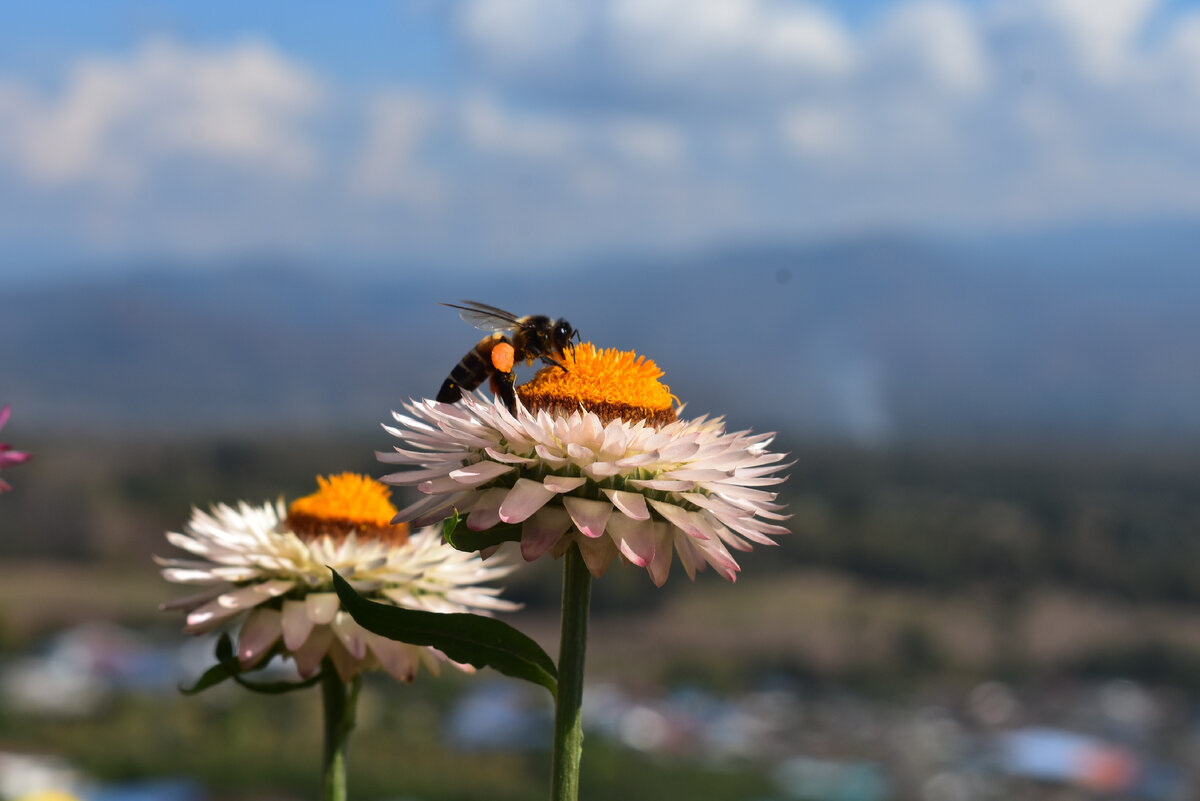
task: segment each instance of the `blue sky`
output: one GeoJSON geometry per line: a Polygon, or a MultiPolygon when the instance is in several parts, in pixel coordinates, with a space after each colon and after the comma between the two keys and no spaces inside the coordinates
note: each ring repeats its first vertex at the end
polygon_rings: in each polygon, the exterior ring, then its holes
{"type": "Polygon", "coordinates": [[[803,239],[895,228],[947,234],[1200,216],[1200,7],[1166,0],[897,0],[839,4],[774,0],[479,0],[352,3],[118,2],[21,3],[8,9],[0,40],[0,279],[42,269],[101,271],[137,261],[213,263],[248,254],[283,255],[316,263],[434,265],[457,269],[559,265],[610,253],[687,251],[729,241],[803,239]]]}

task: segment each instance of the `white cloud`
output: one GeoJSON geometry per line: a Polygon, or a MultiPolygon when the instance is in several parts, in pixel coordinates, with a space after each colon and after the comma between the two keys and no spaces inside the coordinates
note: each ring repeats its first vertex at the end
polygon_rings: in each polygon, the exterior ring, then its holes
{"type": "Polygon", "coordinates": [[[911,65],[922,71],[922,77],[938,87],[963,95],[976,95],[984,89],[988,80],[988,60],[981,41],[978,24],[961,5],[945,0],[920,0],[899,6],[886,20],[875,47],[879,61],[877,69],[891,69],[911,65]]]}
{"type": "Polygon", "coordinates": [[[799,107],[784,113],[782,121],[782,132],[788,145],[799,155],[810,159],[849,157],[860,148],[859,135],[856,127],[844,112],[833,108],[799,107]]]}
{"type": "Polygon", "coordinates": [[[351,187],[354,192],[369,198],[399,198],[421,205],[436,204],[443,199],[445,192],[443,181],[420,161],[419,151],[437,122],[438,112],[433,101],[427,97],[408,91],[384,90],[368,100],[366,128],[361,152],[352,171],[351,187]]]}
{"type": "Polygon", "coordinates": [[[76,63],[59,94],[40,94],[11,80],[0,87],[0,160],[9,162],[36,185],[53,186],[85,181],[126,189],[140,182],[162,161],[176,158],[235,164],[239,168],[297,177],[311,172],[316,165],[316,152],[302,129],[302,121],[317,107],[322,93],[315,80],[268,45],[252,41],[217,50],[192,49],[163,39],[148,42],[127,59],[86,59],[76,63]]]}
{"type": "Polygon", "coordinates": [[[569,56],[587,29],[589,12],[585,4],[555,0],[471,0],[463,5],[459,19],[463,33],[490,58],[512,67],[569,56]]]}
{"type": "Polygon", "coordinates": [[[1093,78],[1107,81],[1116,80],[1123,76],[1134,62],[1136,39],[1154,8],[1157,0],[1046,0],[1042,9],[1058,25],[1073,47],[1083,66],[1093,78]]]}
{"type": "Polygon", "coordinates": [[[507,108],[490,95],[475,94],[467,97],[461,105],[460,121],[467,140],[476,148],[493,154],[539,161],[564,157],[575,147],[579,134],[576,126],[562,115],[520,113],[507,108]]]}
{"type": "Polygon", "coordinates": [[[685,157],[686,144],[682,135],[675,126],[651,119],[630,117],[615,120],[607,127],[607,135],[613,147],[619,154],[648,165],[657,166],[679,165],[685,157]]]}

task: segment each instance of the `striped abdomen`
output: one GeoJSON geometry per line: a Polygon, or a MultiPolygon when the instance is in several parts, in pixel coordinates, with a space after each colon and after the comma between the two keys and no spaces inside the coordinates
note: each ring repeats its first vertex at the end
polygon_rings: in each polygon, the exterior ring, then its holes
{"type": "Polygon", "coordinates": [[[493,348],[501,342],[508,342],[507,337],[500,333],[494,333],[478,342],[457,364],[443,383],[436,398],[438,402],[452,403],[460,400],[464,391],[468,392],[476,389],[496,371],[491,358],[493,348]]]}

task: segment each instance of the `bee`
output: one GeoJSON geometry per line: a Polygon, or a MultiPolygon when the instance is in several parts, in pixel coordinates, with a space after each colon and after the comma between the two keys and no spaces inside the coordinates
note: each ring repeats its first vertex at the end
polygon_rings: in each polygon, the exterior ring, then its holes
{"type": "Polygon", "coordinates": [[[567,353],[573,348],[572,339],[579,340],[579,334],[566,319],[555,320],[543,315],[517,316],[500,308],[473,301],[461,301],[462,305],[447,303],[440,304],[459,310],[462,319],[477,328],[491,333],[479,341],[459,362],[444,381],[436,398],[440,402],[452,403],[461,399],[463,391],[473,391],[487,378],[494,394],[502,400],[511,411],[515,409],[514,366],[522,361],[531,366],[536,359],[566,370],[567,353]]]}

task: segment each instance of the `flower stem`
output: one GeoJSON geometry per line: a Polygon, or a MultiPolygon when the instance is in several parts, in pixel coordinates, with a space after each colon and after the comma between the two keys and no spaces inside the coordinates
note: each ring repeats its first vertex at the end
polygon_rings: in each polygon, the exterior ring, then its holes
{"type": "Polygon", "coordinates": [[[346,801],[346,754],[349,737],[355,724],[356,704],[361,680],[357,676],[349,682],[343,682],[333,665],[327,659],[323,666],[321,683],[324,715],[324,748],[322,768],[322,801],[346,801]]]}
{"type": "Polygon", "coordinates": [[[578,546],[573,543],[564,556],[561,627],[553,753],[552,758],[551,801],[575,801],[578,796],[578,783],[583,737],[581,721],[581,709],[591,583],[591,577],[578,546]]]}

